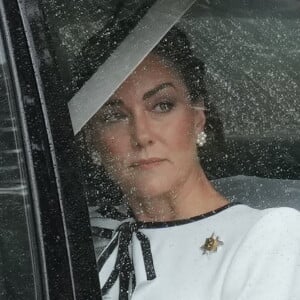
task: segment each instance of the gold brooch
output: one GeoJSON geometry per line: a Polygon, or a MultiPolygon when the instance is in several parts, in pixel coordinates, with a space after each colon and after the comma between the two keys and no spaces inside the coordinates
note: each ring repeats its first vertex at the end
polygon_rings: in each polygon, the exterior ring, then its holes
{"type": "Polygon", "coordinates": [[[201,246],[201,250],[203,250],[203,254],[215,252],[217,251],[218,247],[223,245],[224,244],[223,241],[219,240],[219,238],[217,235],[216,237],[214,233],[208,238],[206,238],[204,245],[201,246]]]}

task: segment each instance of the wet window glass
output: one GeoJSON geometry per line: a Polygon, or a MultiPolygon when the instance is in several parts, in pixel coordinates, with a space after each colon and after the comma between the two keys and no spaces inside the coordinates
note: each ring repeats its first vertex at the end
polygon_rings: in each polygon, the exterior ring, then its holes
{"type": "Polygon", "coordinates": [[[30,194],[27,181],[27,175],[18,116],[16,112],[14,93],[1,36],[0,37],[0,103],[0,212],[1,216],[0,229],[0,299],[40,299],[40,293],[39,276],[35,235],[32,219],[32,207],[30,194]]]}
{"type": "MultiPolygon", "coordinates": [[[[201,218],[206,225],[207,217],[226,210],[229,215],[241,203],[257,208],[286,206],[300,209],[300,152],[299,21],[300,7],[298,1],[228,1],[223,3],[217,1],[62,1],[41,1],[47,16],[61,79],[68,95],[67,99],[74,136],[80,152],[82,183],[90,213],[91,223],[103,294],[118,298],[128,294],[148,296],[146,286],[143,290],[142,284],[153,280],[167,270],[154,265],[163,257],[152,251],[164,235],[154,235],[154,227],[170,228],[176,225],[194,222],[189,236],[193,236],[193,227],[201,218]],[[128,249],[131,242],[132,254],[128,249]]],[[[203,255],[215,252],[227,243],[212,230],[199,245],[203,255]]],[[[219,221],[226,227],[231,222],[226,218],[219,221]]],[[[188,291],[183,298],[192,299],[194,294],[188,291]]],[[[181,226],[182,231],[180,240],[184,241],[185,230],[181,226]]],[[[206,299],[210,299],[208,294],[200,294],[206,299]]],[[[220,284],[223,280],[217,275],[220,284]]]]}

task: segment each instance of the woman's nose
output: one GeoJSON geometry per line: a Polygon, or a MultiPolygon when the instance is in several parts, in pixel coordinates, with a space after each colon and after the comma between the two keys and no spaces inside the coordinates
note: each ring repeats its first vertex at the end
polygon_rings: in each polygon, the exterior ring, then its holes
{"type": "Polygon", "coordinates": [[[149,119],[149,116],[147,116],[146,112],[141,112],[143,113],[139,113],[132,117],[131,123],[131,135],[132,145],[135,147],[140,147],[142,148],[152,144],[153,142],[151,123],[149,119]]]}

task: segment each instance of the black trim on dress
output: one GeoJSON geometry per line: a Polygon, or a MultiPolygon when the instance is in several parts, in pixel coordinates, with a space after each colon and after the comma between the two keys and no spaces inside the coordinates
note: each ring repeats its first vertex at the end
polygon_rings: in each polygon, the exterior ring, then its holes
{"type": "Polygon", "coordinates": [[[221,207],[203,214],[195,216],[190,218],[177,220],[168,221],[156,222],[148,222],[136,221],[137,226],[139,229],[142,228],[162,228],[176,226],[187,224],[196,221],[206,218],[207,218],[225,210],[233,206],[243,204],[239,202],[231,202],[221,207]]]}

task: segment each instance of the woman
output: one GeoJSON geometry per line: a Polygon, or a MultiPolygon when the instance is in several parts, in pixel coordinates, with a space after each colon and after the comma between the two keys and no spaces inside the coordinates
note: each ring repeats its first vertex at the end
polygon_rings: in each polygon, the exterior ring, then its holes
{"type": "Polygon", "coordinates": [[[100,282],[104,299],[226,299],[285,300],[300,299],[300,233],[300,217],[297,211],[287,208],[257,210],[241,204],[230,203],[212,187],[199,162],[197,152],[204,144],[209,133],[206,126],[206,93],[203,81],[204,65],[194,57],[187,39],[179,29],[172,29],[126,80],[89,123],[85,131],[88,143],[101,158],[101,163],[109,176],[122,190],[124,202],[130,207],[134,217],[123,221],[116,229],[111,241],[98,258],[100,282]]]}

